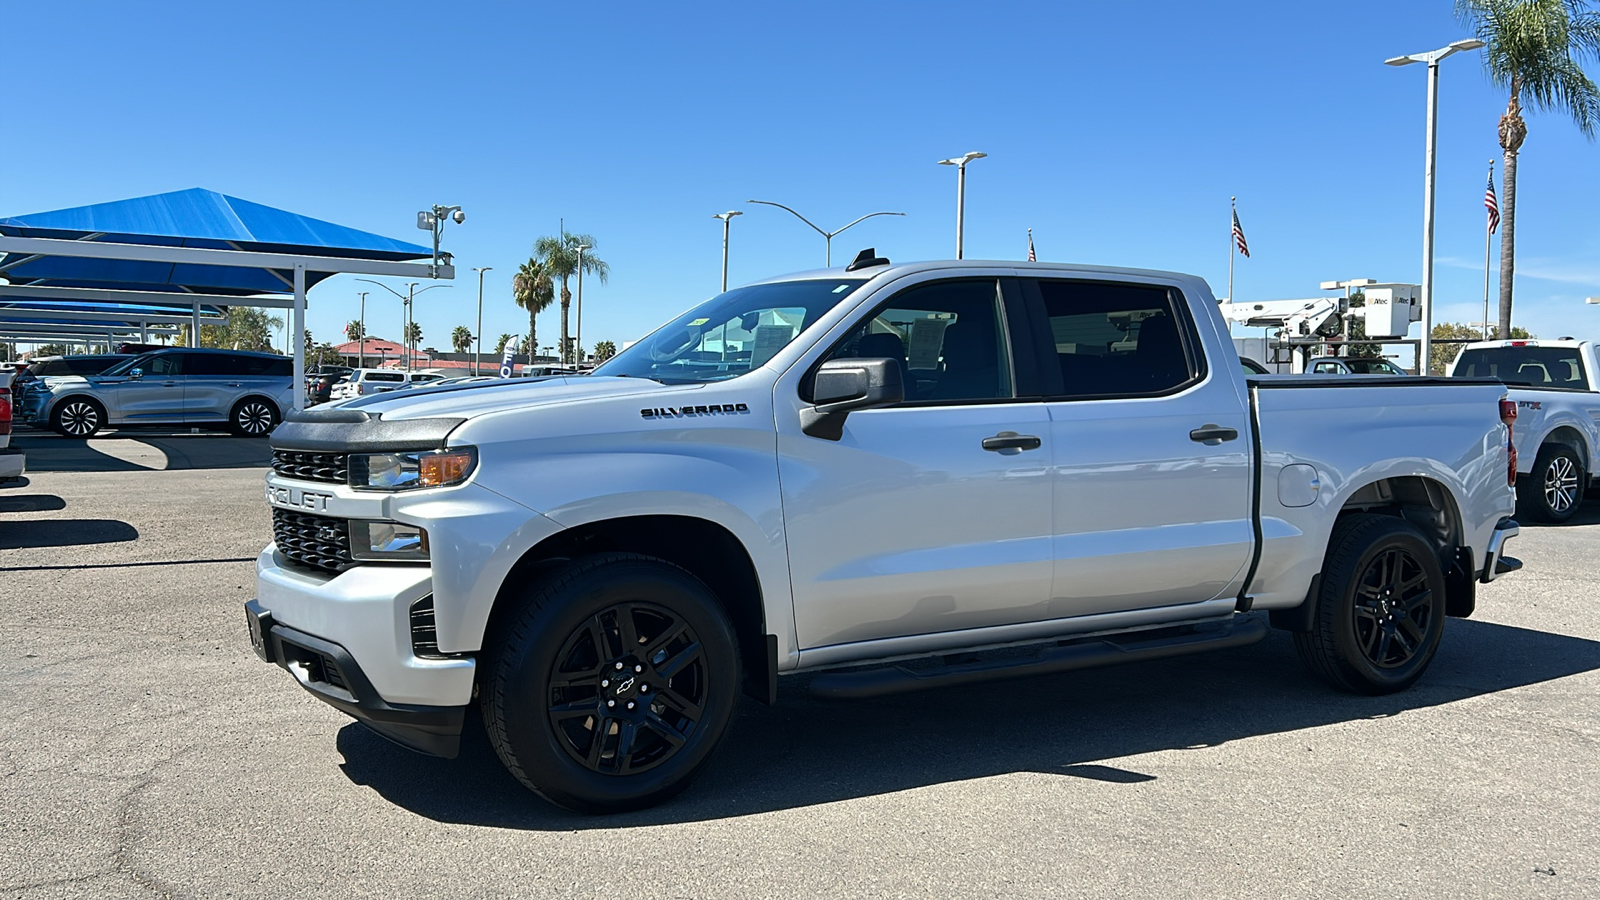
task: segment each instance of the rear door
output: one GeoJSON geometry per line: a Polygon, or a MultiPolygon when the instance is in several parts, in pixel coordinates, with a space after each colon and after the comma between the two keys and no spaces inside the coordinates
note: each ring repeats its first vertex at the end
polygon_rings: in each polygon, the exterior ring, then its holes
{"type": "Polygon", "coordinates": [[[185,422],[214,422],[226,420],[233,401],[239,394],[241,383],[234,355],[226,353],[187,353],[188,360],[182,378],[185,384],[185,422]]]}
{"type": "Polygon", "coordinates": [[[1063,278],[1024,280],[1024,290],[1038,323],[1032,330],[1053,383],[1046,403],[1054,461],[1054,575],[1050,604],[1054,616],[1088,615],[1194,603],[1217,598],[1236,584],[1253,547],[1249,426],[1229,351],[1227,367],[1206,365],[1205,349],[1183,293],[1173,285],[1063,278]]]}

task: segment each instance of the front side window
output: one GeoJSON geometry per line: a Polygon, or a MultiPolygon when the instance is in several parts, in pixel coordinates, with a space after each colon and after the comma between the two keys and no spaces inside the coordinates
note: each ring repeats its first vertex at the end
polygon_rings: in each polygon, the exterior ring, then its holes
{"type": "Polygon", "coordinates": [[[934,282],[913,287],[897,294],[871,314],[835,347],[827,358],[889,358],[901,366],[907,401],[949,402],[1005,399],[1013,396],[1012,370],[997,281],[993,279],[934,282]]]}
{"type": "Polygon", "coordinates": [[[1187,327],[1177,311],[1183,299],[1176,290],[1155,285],[1086,281],[1037,281],[1062,377],[1065,398],[1154,395],[1170,392],[1198,379],[1202,371],[1185,338],[1187,327]]]}
{"type": "Polygon", "coordinates": [[[646,378],[669,384],[707,383],[730,379],[761,367],[826,312],[848,298],[866,279],[834,278],[750,285],[720,294],[663,326],[598,367],[593,375],[646,378]]]}

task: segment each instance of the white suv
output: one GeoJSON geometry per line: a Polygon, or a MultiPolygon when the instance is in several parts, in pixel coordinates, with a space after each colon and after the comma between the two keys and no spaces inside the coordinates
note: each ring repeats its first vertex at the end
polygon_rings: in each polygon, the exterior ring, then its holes
{"type": "Polygon", "coordinates": [[[437,380],[443,376],[431,374],[409,373],[402,370],[362,368],[353,370],[346,378],[333,386],[330,392],[329,401],[343,400],[361,396],[392,391],[408,383],[418,383],[437,380]]]}

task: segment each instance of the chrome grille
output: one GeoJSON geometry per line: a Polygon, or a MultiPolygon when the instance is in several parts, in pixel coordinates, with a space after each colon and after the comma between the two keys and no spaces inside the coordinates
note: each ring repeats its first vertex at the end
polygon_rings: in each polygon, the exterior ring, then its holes
{"type": "Polygon", "coordinates": [[[273,513],[274,540],[280,552],[292,562],[302,566],[332,573],[341,572],[355,565],[350,549],[349,525],[347,520],[274,508],[273,513]]]}
{"type": "Polygon", "coordinates": [[[348,454],[274,450],[272,468],[274,472],[287,478],[337,484],[347,484],[349,459],[348,454]]]}

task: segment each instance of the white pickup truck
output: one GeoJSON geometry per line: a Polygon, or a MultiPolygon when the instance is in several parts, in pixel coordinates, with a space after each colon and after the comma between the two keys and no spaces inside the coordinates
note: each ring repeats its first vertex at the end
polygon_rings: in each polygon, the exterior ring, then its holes
{"type": "Polygon", "coordinates": [[[1563,340],[1499,340],[1467,344],[1453,362],[1448,373],[1455,377],[1498,378],[1510,386],[1509,396],[1518,408],[1513,437],[1518,465],[1517,491],[1522,515],[1558,524],[1570,520],[1577,512],[1600,466],[1600,377],[1595,342],[1563,340]]]}
{"type": "Polygon", "coordinates": [[[1476,586],[1521,565],[1503,554],[1515,527],[1502,383],[1469,380],[1245,375],[1206,283],[1192,276],[1135,270],[973,261],[893,265],[866,252],[849,266],[774,279],[724,292],[671,321],[587,376],[410,390],[290,415],[271,437],[275,460],[265,484],[276,540],[259,555],[257,594],[245,611],[255,650],[319,697],[395,741],[430,754],[455,755],[467,708],[476,703],[503,763],[532,790],[565,807],[596,812],[642,807],[681,791],[723,737],[741,692],[774,703],[780,676],[808,671],[812,691],[843,699],[1246,645],[1273,625],[1290,631],[1311,672],[1341,690],[1382,694],[1412,685],[1432,660],[1447,617],[1472,613],[1476,586]]]}

